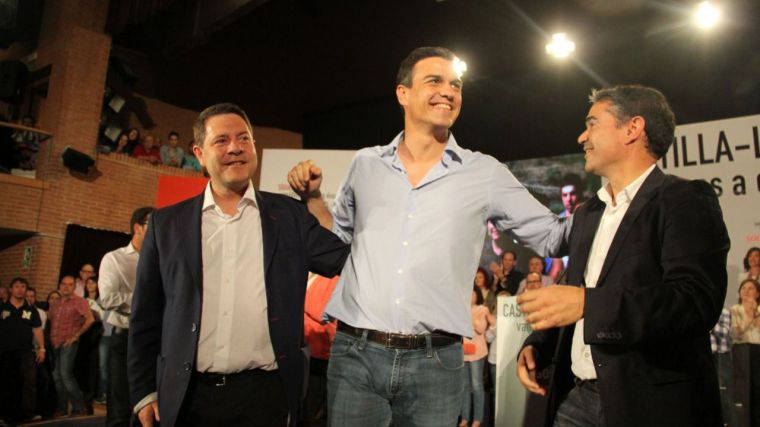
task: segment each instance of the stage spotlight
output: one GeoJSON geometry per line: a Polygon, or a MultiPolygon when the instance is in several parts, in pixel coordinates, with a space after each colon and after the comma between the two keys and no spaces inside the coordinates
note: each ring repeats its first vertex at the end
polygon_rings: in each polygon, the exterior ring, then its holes
{"type": "Polygon", "coordinates": [[[454,57],[453,64],[454,70],[459,78],[461,78],[463,74],[467,71],[467,66],[466,62],[462,61],[457,57],[454,57]]]}
{"type": "Polygon", "coordinates": [[[575,43],[567,38],[567,35],[564,33],[556,33],[552,35],[552,41],[546,45],[546,52],[551,55],[558,59],[563,59],[569,56],[575,49],[575,43]]]}
{"type": "Polygon", "coordinates": [[[706,0],[698,4],[693,16],[695,25],[700,28],[705,29],[709,29],[715,26],[719,22],[721,15],[721,11],[706,0]]]}

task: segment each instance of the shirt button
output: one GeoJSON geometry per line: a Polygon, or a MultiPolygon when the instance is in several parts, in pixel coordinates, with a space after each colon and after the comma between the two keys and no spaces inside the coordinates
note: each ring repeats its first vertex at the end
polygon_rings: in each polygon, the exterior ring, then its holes
{"type": "Polygon", "coordinates": [[[191,328],[191,332],[195,332],[197,330],[197,326],[196,323],[192,323],[191,328]]]}

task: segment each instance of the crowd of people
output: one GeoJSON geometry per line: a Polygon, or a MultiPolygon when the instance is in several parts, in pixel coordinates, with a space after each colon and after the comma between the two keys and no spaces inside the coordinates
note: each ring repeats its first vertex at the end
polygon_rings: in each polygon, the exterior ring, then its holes
{"type": "Polygon", "coordinates": [[[115,142],[106,139],[98,145],[98,151],[105,153],[122,153],[143,160],[155,165],[161,164],[175,167],[200,171],[201,167],[192,150],[192,139],[184,148],[180,142],[179,135],[176,131],[170,131],[165,142],[158,137],[151,134],[141,135],[137,128],[131,128],[119,135],[115,142]]]}

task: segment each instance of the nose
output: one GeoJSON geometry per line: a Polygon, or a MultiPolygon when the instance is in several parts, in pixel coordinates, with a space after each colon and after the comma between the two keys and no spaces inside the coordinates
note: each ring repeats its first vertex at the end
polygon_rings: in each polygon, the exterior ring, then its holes
{"type": "Polygon", "coordinates": [[[242,142],[239,141],[238,138],[231,138],[230,142],[227,146],[227,153],[230,154],[237,154],[241,152],[242,152],[242,142]]]}
{"type": "Polygon", "coordinates": [[[582,144],[586,142],[588,138],[588,130],[585,130],[578,136],[577,141],[578,144],[582,144]]]}

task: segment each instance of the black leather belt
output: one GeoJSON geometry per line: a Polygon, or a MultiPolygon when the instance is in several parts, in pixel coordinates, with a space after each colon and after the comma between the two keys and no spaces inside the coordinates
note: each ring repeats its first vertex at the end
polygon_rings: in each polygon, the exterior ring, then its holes
{"type": "Polygon", "coordinates": [[[265,375],[272,375],[277,374],[277,370],[268,371],[260,369],[252,369],[234,373],[227,374],[221,373],[197,372],[196,370],[193,374],[193,379],[201,383],[221,387],[233,382],[248,380],[265,375]]]}
{"type": "Polygon", "coordinates": [[[427,337],[430,337],[432,347],[442,347],[462,342],[461,336],[441,331],[435,331],[429,334],[403,334],[387,332],[358,328],[351,326],[339,321],[337,330],[355,337],[361,338],[366,330],[367,332],[367,340],[380,344],[388,348],[405,349],[419,349],[427,347],[427,337]]]}

